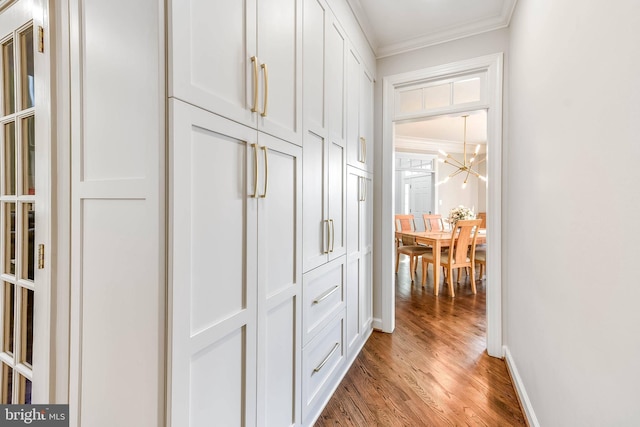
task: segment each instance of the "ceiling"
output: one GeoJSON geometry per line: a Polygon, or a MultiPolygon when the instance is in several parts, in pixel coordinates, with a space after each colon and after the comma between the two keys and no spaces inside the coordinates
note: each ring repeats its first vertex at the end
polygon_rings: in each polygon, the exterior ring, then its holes
{"type": "Polygon", "coordinates": [[[378,58],[384,57],[497,29],[507,27],[517,0],[347,0],[378,58]]]}

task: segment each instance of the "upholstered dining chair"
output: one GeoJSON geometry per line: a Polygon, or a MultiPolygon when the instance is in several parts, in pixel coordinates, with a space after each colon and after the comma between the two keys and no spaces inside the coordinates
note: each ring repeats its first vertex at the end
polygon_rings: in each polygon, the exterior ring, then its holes
{"type": "MultiPolygon", "coordinates": [[[[449,285],[449,290],[452,297],[456,296],[455,295],[453,284],[453,270],[470,267],[471,272],[469,276],[471,284],[472,292],[476,295],[475,272],[475,249],[477,236],[479,227],[482,221],[481,219],[475,219],[471,220],[458,220],[453,230],[449,248],[441,254],[440,264],[444,267],[446,272],[445,279],[449,285]]],[[[423,266],[422,267],[422,286],[426,284],[426,275],[429,263],[434,264],[433,252],[422,253],[423,266]]],[[[458,275],[458,283],[460,279],[460,272],[458,275]]]]}
{"type": "Polygon", "coordinates": [[[423,214],[423,219],[425,227],[425,230],[430,231],[440,231],[444,230],[444,225],[442,217],[440,214],[423,214]]]}

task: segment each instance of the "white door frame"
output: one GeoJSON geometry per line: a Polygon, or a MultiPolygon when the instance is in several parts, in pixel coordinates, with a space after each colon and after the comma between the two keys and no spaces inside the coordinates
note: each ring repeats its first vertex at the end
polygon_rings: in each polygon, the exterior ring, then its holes
{"type": "Polygon", "coordinates": [[[487,269],[487,294],[486,301],[487,323],[487,350],[489,355],[503,358],[502,337],[501,228],[502,170],[502,98],[503,76],[503,53],[490,55],[401,74],[384,77],[383,82],[382,105],[382,234],[381,260],[382,258],[381,323],[383,332],[392,332],[395,327],[395,289],[393,209],[394,173],[393,125],[395,92],[398,87],[433,79],[444,79],[451,76],[474,71],[487,73],[487,139],[487,173],[488,177],[487,210],[490,214],[487,219],[487,234],[489,239],[487,269]]]}

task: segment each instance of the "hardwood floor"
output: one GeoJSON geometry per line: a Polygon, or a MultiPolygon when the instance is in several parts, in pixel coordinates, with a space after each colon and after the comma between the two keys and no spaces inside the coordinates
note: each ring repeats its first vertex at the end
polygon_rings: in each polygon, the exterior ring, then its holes
{"type": "Polygon", "coordinates": [[[450,299],[448,289],[441,287],[440,296],[434,298],[432,282],[428,282],[426,288],[421,288],[419,272],[415,284],[411,284],[408,273],[408,261],[401,264],[396,283],[396,328],[393,334],[374,332],[318,420],[315,426],[455,426],[462,425],[485,426],[527,426],[504,361],[486,355],[485,283],[477,281],[478,293],[473,295],[466,277],[455,289],[456,297],[450,299]]]}

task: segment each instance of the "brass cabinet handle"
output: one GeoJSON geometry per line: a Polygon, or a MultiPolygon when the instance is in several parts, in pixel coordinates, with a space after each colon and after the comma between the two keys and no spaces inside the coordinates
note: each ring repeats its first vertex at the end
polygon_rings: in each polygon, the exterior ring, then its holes
{"type": "Polygon", "coordinates": [[[266,198],[267,194],[268,180],[268,150],[266,146],[262,146],[261,149],[263,150],[264,156],[264,189],[263,194],[259,197],[263,198],[266,198]]]}
{"type": "Polygon", "coordinates": [[[313,371],[315,373],[319,372],[325,365],[333,355],[338,349],[340,345],[339,344],[337,341],[331,351],[325,358],[313,371]]]}
{"type": "Polygon", "coordinates": [[[254,152],[254,194],[250,197],[254,198],[258,198],[258,148],[257,144],[254,143],[250,145],[253,148],[254,152]]]}
{"type": "Polygon", "coordinates": [[[264,91],[263,110],[261,114],[262,117],[265,117],[267,115],[268,97],[269,87],[268,70],[267,65],[263,63],[261,67],[263,71],[264,83],[264,91]]]}
{"type": "Polygon", "coordinates": [[[330,235],[329,220],[324,220],[325,228],[324,237],[326,237],[326,242],[323,238],[323,253],[327,255],[330,251],[329,250],[330,235]]]}
{"type": "Polygon", "coordinates": [[[331,226],[331,248],[330,252],[333,252],[334,250],[335,236],[335,232],[334,223],[333,219],[330,219],[329,222],[331,226]]]}
{"type": "Polygon", "coordinates": [[[324,294],[313,301],[313,304],[317,304],[321,302],[337,291],[339,289],[339,285],[335,285],[333,288],[326,292],[324,294]]]}
{"type": "Polygon", "coordinates": [[[365,191],[365,180],[363,177],[359,177],[360,181],[360,201],[365,201],[365,196],[366,198],[365,191]]]}
{"type": "Polygon", "coordinates": [[[367,143],[366,138],[363,137],[363,163],[366,163],[367,157],[367,143]]]}
{"type": "Polygon", "coordinates": [[[366,178],[362,177],[363,187],[363,193],[364,193],[363,197],[363,201],[366,201],[368,194],[368,189],[367,185],[366,178]]]}
{"type": "Polygon", "coordinates": [[[256,56],[251,56],[251,60],[253,67],[253,105],[250,112],[258,112],[257,106],[258,100],[258,61],[256,56]]]}

